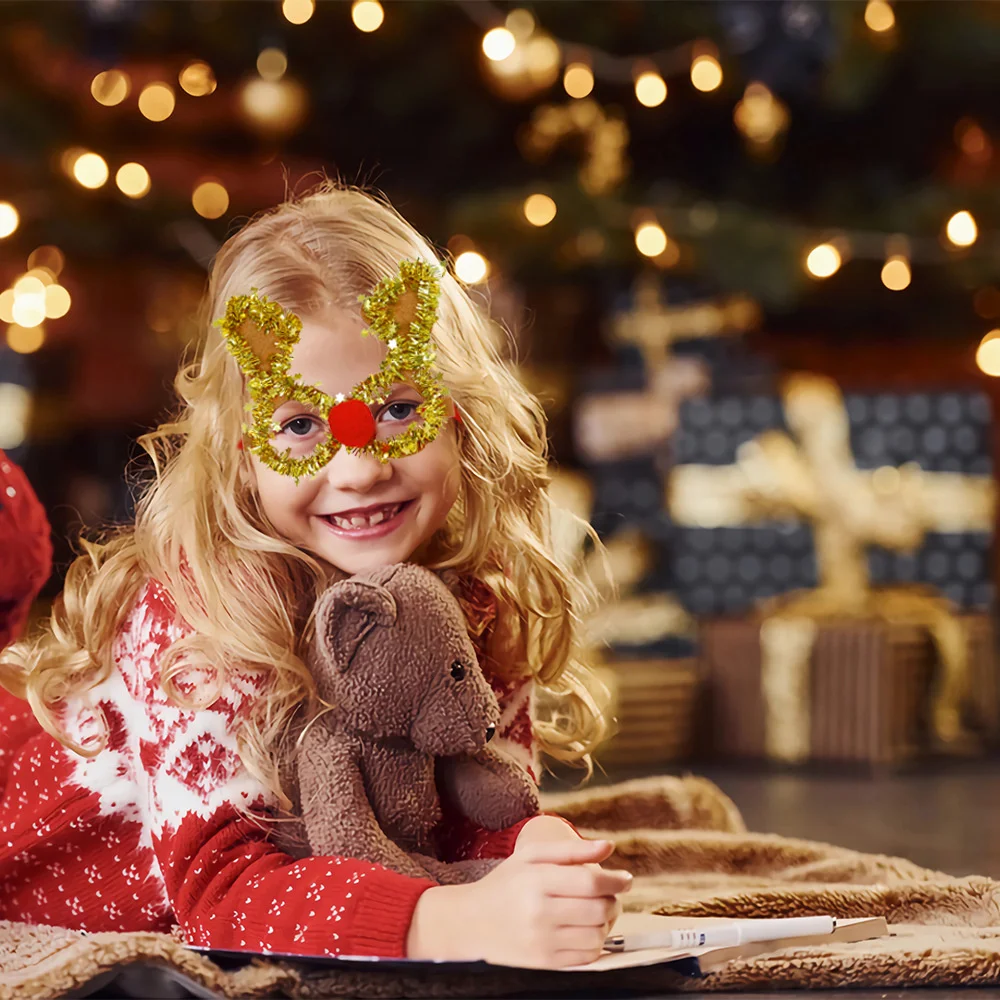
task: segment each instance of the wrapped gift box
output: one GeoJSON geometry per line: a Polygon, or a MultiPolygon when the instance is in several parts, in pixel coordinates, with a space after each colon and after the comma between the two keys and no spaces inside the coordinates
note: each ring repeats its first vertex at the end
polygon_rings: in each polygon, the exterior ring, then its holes
{"type": "Polygon", "coordinates": [[[595,757],[603,765],[621,767],[641,767],[688,759],[693,755],[700,687],[698,663],[694,658],[678,659],[618,660],[597,668],[599,675],[611,692],[618,725],[618,733],[596,751],[595,757]]]}
{"type": "MultiPolygon", "coordinates": [[[[679,599],[695,615],[747,614],[759,601],[794,590],[816,587],[818,574],[812,527],[806,522],[774,518],[741,525],[705,525],[678,523],[672,538],[674,586],[679,599]]],[[[844,394],[843,401],[849,425],[849,449],[858,470],[894,469],[911,462],[927,473],[955,473],[972,477],[991,476],[991,405],[983,393],[956,393],[844,394]]],[[[993,605],[994,589],[991,565],[992,531],[934,531],[932,526],[914,552],[891,551],[873,544],[867,548],[869,577],[873,585],[920,583],[929,585],[964,610],[986,610],[993,605]]],[[[759,395],[693,399],[682,404],[679,429],[674,437],[675,466],[734,466],[739,448],[768,431],[788,431],[780,397],[759,395]]]]}
{"type": "MultiPolygon", "coordinates": [[[[874,620],[819,623],[804,682],[805,704],[781,716],[769,713],[762,676],[761,617],[748,616],[739,618],[709,619],[701,623],[699,664],[704,684],[712,756],[761,760],[770,757],[768,725],[795,725],[789,716],[804,709],[808,734],[808,761],[837,763],[861,763],[876,766],[897,765],[931,750],[930,709],[938,661],[933,643],[926,628],[874,620]]],[[[987,742],[995,742],[1000,731],[1000,704],[994,660],[993,624],[988,615],[962,615],[969,646],[969,691],[964,711],[971,729],[987,742]]]]}

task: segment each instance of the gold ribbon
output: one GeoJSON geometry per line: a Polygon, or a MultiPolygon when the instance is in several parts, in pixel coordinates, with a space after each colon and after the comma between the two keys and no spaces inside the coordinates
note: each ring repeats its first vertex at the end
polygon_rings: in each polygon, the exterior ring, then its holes
{"type": "Polygon", "coordinates": [[[776,616],[762,622],[760,630],[761,664],[761,684],[764,703],[765,752],[768,757],[791,762],[801,762],[809,757],[811,738],[810,670],[809,666],[817,629],[816,623],[812,619],[776,616]]]}

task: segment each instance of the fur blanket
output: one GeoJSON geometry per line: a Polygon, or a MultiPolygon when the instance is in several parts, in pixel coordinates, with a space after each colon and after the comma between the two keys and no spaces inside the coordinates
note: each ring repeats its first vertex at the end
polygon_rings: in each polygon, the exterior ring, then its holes
{"type": "Polygon", "coordinates": [[[580,828],[614,839],[617,850],[607,864],[630,869],[637,876],[626,907],[660,913],[696,915],[776,916],[827,913],[842,917],[883,915],[893,924],[891,937],[871,941],[790,950],[730,964],[700,980],[685,979],[665,969],[650,968],[591,974],[504,970],[403,975],[397,972],[317,970],[261,959],[229,972],[184,947],[170,935],[105,933],[86,935],[64,929],[0,922],[0,1000],[34,1000],[87,993],[86,986],[114,974],[141,975],[138,966],[167,966],[207,997],[491,997],[522,992],[565,991],[567,996],[603,988],[646,990],[652,992],[799,988],[1000,985],[1000,883],[987,878],[953,878],[898,858],[864,854],[832,846],[769,835],[747,834],[735,805],[710,782],[697,778],[658,777],[545,797],[544,808],[564,814],[580,828]]]}

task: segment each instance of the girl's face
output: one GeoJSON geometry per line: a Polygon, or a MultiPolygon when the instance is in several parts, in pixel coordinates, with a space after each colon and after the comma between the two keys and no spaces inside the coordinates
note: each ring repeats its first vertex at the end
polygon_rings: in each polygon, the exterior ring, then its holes
{"type": "MultiPolygon", "coordinates": [[[[316,475],[298,480],[275,471],[250,454],[263,511],[284,538],[348,574],[408,560],[442,525],[458,494],[460,479],[458,444],[452,420],[443,424],[435,438],[416,454],[384,463],[367,454],[356,454],[342,447],[316,475]]],[[[379,369],[387,349],[375,336],[361,336],[365,325],[360,316],[334,307],[320,317],[302,319],[301,335],[292,355],[290,371],[300,374],[302,382],[318,387],[332,397],[349,395],[354,387],[379,369]]],[[[308,448],[311,435],[322,435],[321,415],[312,415],[299,403],[291,402],[276,409],[274,420],[283,430],[272,440],[276,450],[308,448]]],[[[371,407],[380,438],[398,432],[415,419],[414,408],[421,398],[414,388],[399,383],[383,404],[371,407]]]]}

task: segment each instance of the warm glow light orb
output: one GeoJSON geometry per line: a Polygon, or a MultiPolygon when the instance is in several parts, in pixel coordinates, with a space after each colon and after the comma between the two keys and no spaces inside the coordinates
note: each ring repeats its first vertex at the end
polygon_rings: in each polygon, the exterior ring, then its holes
{"type": "Polygon", "coordinates": [[[151,184],[149,173],[144,166],[137,162],[129,162],[121,166],[116,173],[115,180],[118,187],[126,196],[136,199],[142,197],[149,192],[151,184]]]}
{"type": "Polygon", "coordinates": [[[637,100],[645,107],[655,107],[663,103],[667,96],[667,86],[661,75],[654,71],[647,71],[640,74],[635,81],[634,87],[637,100]]]}
{"type": "Polygon", "coordinates": [[[892,8],[886,0],[869,0],[865,8],[864,17],[866,25],[873,31],[879,33],[890,30],[895,25],[895,17],[892,8]]]}
{"type": "Polygon", "coordinates": [[[211,66],[203,61],[197,60],[188,63],[179,73],[178,81],[182,89],[188,94],[195,97],[206,96],[214,92],[218,84],[211,66]]]}
{"type": "Polygon", "coordinates": [[[229,206],[229,196],[227,190],[220,182],[212,180],[205,180],[198,184],[192,193],[192,204],[196,212],[204,218],[213,219],[221,217],[227,210],[229,206]]]}
{"type": "Polygon", "coordinates": [[[4,201],[0,203],[0,238],[5,238],[15,232],[19,224],[19,214],[14,206],[8,202],[4,201]]]}
{"type": "Polygon", "coordinates": [[[904,290],[911,282],[911,271],[908,259],[903,255],[893,255],[887,259],[882,269],[881,276],[882,281],[886,288],[895,291],[904,290]]]}
{"type": "Polygon", "coordinates": [[[259,54],[256,63],[257,72],[263,80],[273,82],[280,80],[286,72],[288,63],[286,54],[280,49],[275,47],[264,48],[259,54]]]}
{"type": "Polygon", "coordinates": [[[138,100],[139,111],[150,121],[159,122],[165,120],[173,113],[176,101],[173,89],[170,85],[162,82],[155,82],[147,85],[140,93],[138,100]]]}
{"type": "Polygon", "coordinates": [[[455,259],[454,268],[456,276],[463,282],[467,284],[476,284],[481,282],[487,277],[489,270],[488,262],[482,255],[474,251],[464,251],[455,259]]]}
{"type": "Polygon", "coordinates": [[[557,206],[552,198],[544,194],[538,193],[529,196],[524,202],[523,209],[525,217],[530,224],[540,227],[547,225],[555,218],[557,211],[557,206]]]}
{"type": "Polygon", "coordinates": [[[108,179],[109,171],[106,161],[99,154],[92,152],[85,152],[78,156],[73,163],[72,170],[73,176],[80,185],[89,189],[97,189],[104,185],[108,179]]]}
{"type": "Polygon", "coordinates": [[[35,353],[43,345],[45,337],[44,329],[41,324],[30,327],[19,326],[16,322],[8,325],[6,337],[8,347],[15,352],[23,354],[35,353]]]}
{"type": "Polygon", "coordinates": [[[96,74],[91,83],[91,94],[97,102],[105,106],[114,106],[125,100],[131,90],[131,83],[129,77],[120,70],[109,70],[96,74]]]}
{"type": "Polygon", "coordinates": [[[315,10],[315,0],[283,0],[282,7],[282,13],[286,20],[293,24],[301,24],[305,23],[312,17],[315,10]]]}
{"type": "Polygon", "coordinates": [[[657,257],[667,249],[668,240],[665,231],[656,222],[647,222],[640,225],[635,232],[635,244],[640,253],[648,257],[657,257]]]}
{"type": "Polygon", "coordinates": [[[492,29],[485,34],[482,41],[482,49],[487,58],[493,61],[501,61],[512,54],[516,46],[516,40],[511,31],[504,27],[498,27],[492,29]]]}
{"type": "Polygon", "coordinates": [[[828,243],[824,243],[813,248],[806,257],[806,268],[809,274],[818,278],[828,278],[838,271],[842,263],[841,255],[836,247],[828,243]]]}
{"type": "Polygon", "coordinates": [[[946,224],[946,235],[950,242],[956,246],[963,247],[972,245],[978,237],[978,229],[975,221],[970,212],[963,210],[952,215],[946,224]]]}
{"type": "Polygon", "coordinates": [[[995,377],[1000,376],[1000,329],[994,329],[983,337],[977,349],[975,358],[977,366],[987,375],[995,377]]]}
{"type": "Polygon", "coordinates": [[[713,91],[721,85],[723,78],[721,64],[713,55],[703,54],[696,57],[692,62],[690,75],[693,86],[700,91],[705,92],[713,91]]]}
{"type": "Polygon", "coordinates": [[[51,319],[60,318],[68,313],[71,303],[71,298],[68,291],[62,286],[58,284],[52,284],[45,289],[44,300],[44,309],[45,317],[51,319]]]}
{"type": "Polygon", "coordinates": [[[564,71],[563,84],[567,94],[572,98],[581,99],[589,95],[594,88],[594,78],[591,68],[584,63],[576,62],[568,65],[564,71]]]}
{"type": "Polygon", "coordinates": [[[378,0],[355,0],[351,9],[352,21],[359,30],[366,33],[375,31],[381,26],[384,20],[384,10],[378,0]]]}

